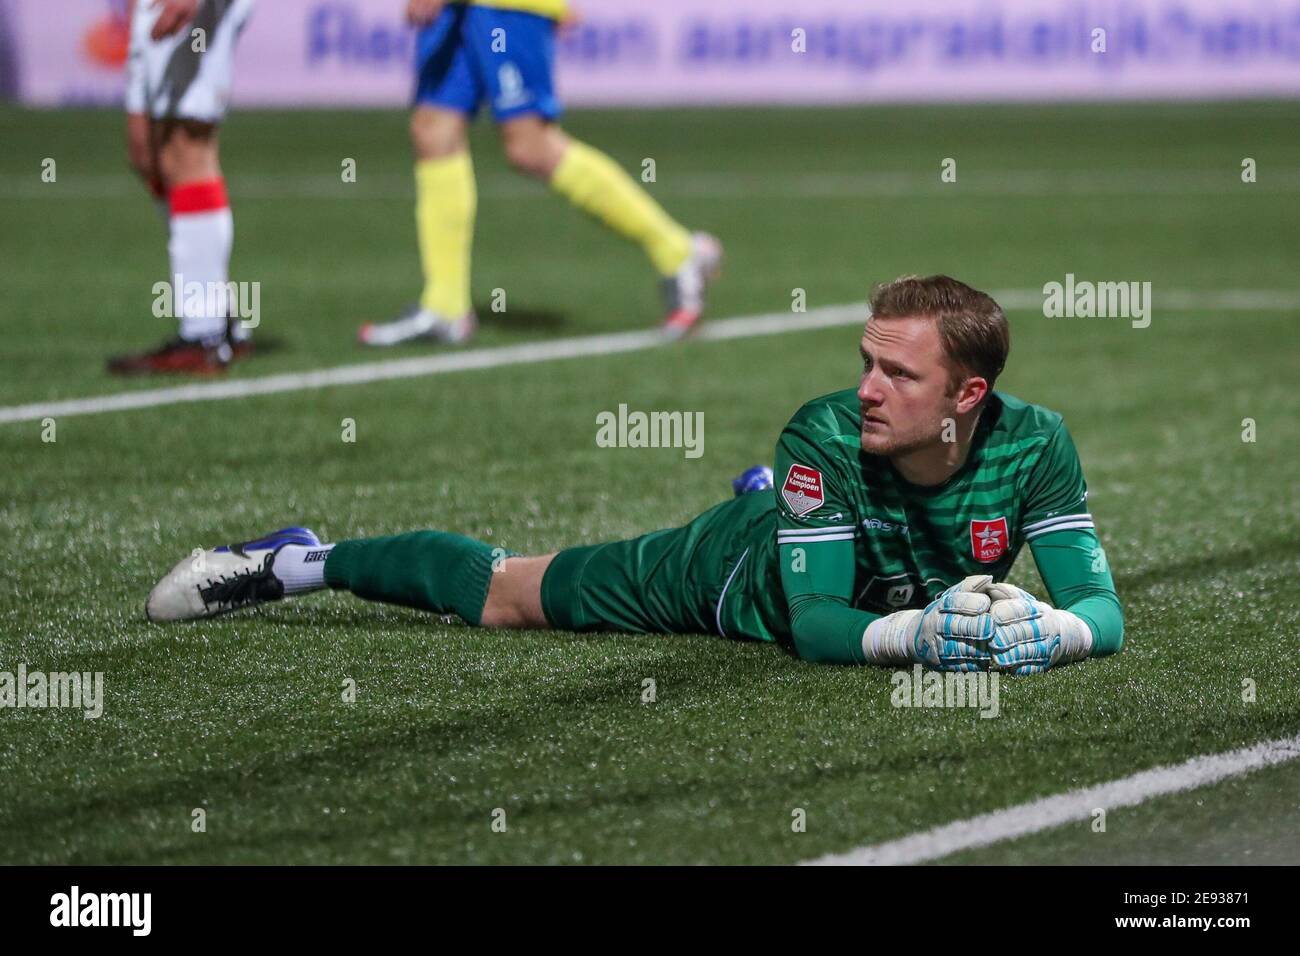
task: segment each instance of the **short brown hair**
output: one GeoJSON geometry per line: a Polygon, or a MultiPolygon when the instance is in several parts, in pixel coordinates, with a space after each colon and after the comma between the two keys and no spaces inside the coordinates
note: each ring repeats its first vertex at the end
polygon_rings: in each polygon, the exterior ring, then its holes
{"type": "Polygon", "coordinates": [[[985,378],[991,391],[1004,367],[1010,350],[1010,331],[1003,310],[990,296],[946,275],[919,276],[907,275],[874,287],[870,299],[871,318],[929,317],[934,319],[946,355],[954,367],[950,387],[955,391],[965,377],[973,375],[985,378]]]}

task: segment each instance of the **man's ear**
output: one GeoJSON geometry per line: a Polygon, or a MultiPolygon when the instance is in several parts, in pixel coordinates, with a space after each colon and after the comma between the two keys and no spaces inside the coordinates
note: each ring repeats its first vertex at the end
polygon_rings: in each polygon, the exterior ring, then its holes
{"type": "Polygon", "coordinates": [[[979,376],[973,376],[965,379],[957,392],[957,412],[964,414],[976,409],[986,397],[990,390],[987,380],[979,376]]]}

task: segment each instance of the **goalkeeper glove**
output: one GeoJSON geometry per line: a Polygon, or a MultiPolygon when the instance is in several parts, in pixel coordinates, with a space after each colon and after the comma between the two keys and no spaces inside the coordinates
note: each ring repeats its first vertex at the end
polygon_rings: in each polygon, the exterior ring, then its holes
{"type": "Polygon", "coordinates": [[[994,624],[994,632],[989,644],[994,669],[1020,675],[1041,673],[1052,667],[1085,659],[1091,654],[1093,635],[1087,623],[1071,612],[1055,608],[1024,590],[1004,583],[989,586],[988,593],[992,600],[991,614],[994,624]]]}
{"type": "Polygon", "coordinates": [[[993,583],[989,575],[970,576],[943,592],[923,610],[904,610],[879,618],[868,625],[863,637],[863,651],[868,662],[879,664],[921,663],[940,670],[953,671],[987,670],[990,660],[989,641],[994,633],[990,598],[983,591],[993,583]]]}

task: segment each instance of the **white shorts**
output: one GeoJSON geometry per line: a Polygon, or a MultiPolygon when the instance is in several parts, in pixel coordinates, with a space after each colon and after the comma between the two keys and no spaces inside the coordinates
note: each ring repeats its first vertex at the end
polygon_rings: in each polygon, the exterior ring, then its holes
{"type": "Polygon", "coordinates": [[[223,118],[229,103],[236,42],[251,12],[254,0],[201,0],[196,17],[176,33],[159,41],[151,40],[150,33],[162,7],[151,0],[136,0],[132,21],[127,66],[125,105],[127,113],[147,113],[155,119],[182,118],[214,123],[223,118]]]}

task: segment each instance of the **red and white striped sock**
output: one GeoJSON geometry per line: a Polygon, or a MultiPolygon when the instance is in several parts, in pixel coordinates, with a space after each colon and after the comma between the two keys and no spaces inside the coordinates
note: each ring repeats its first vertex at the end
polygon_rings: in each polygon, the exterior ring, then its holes
{"type": "Polygon", "coordinates": [[[223,177],[174,185],[169,194],[170,214],[169,251],[176,311],[179,319],[181,337],[191,341],[216,338],[226,332],[229,304],[226,289],[230,253],[233,242],[233,222],[223,177]]]}

